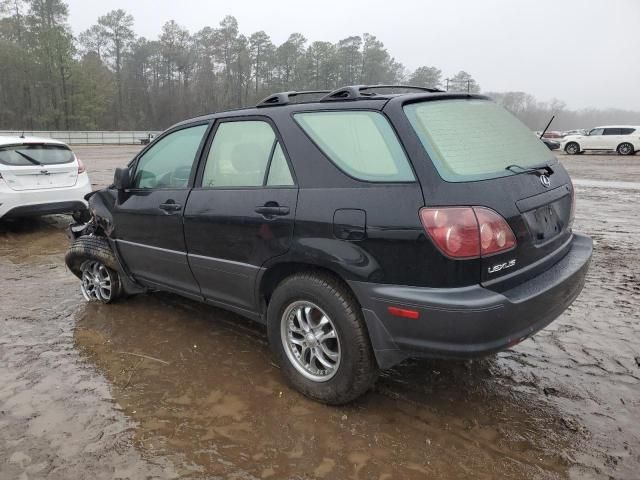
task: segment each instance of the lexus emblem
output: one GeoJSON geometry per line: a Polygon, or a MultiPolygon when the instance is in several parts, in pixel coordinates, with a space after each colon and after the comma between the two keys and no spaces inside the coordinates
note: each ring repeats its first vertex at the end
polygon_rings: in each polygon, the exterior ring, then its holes
{"type": "Polygon", "coordinates": [[[544,175],[540,175],[540,181],[544,187],[549,188],[550,186],[550,178],[546,175],[542,174],[544,175]]]}

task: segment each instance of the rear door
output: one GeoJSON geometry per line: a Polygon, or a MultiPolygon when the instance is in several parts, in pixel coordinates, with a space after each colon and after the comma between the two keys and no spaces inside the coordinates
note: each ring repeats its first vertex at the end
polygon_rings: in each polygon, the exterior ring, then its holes
{"type": "Polygon", "coordinates": [[[621,141],[622,140],[621,129],[619,128],[605,128],[603,132],[602,139],[602,148],[609,150],[615,150],[621,141]]]}
{"type": "Polygon", "coordinates": [[[199,288],[192,274],[187,261],[183,230],[183,215],[195,169],[195,162],[201,150],[209,124],[205,122],[180,128],[167,134],[142,153],[133,166],[133,182],[131,190],[119,193],[113,213],[117,247],[127,267],[136,278],[145,284],[192,295],[199,296],[199,288]]]}
{"type": "Polygon", "coordinates": [[[73,152],[65,145],[41,143],[25,143],[0,147],[0,172],[8,186],[12,189],[20,191],[71,187],[75,185],[78,177],[78,166],[73,152]]]}
{"type": "Polygon", "coordinates": [[[254,283],[259,269],[268,260],[287,251],[292,239],[298,191],[285,150],[272,124],[263,117],[248,118],[218,121],[213,139],[199,170],[196,185],[189,198],[184,217],[185,235],[190,266],[200,285],[202,293],[207,299],[255,312],[254,283]]]}

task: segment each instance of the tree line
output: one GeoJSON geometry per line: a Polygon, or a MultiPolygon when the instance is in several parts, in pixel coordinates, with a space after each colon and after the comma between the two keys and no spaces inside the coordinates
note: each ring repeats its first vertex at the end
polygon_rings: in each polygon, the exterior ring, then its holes
{"type": "MultiPolygon", "coordinates": [[[[347,37],[337,42],[310,41],[300,33],[292,33],[285,42],[277,46],[263,30],[246,35],[240,32],[237,20],[228,15],[215,27],[207,27],[192,33],[172,20],[165,23],[157,39],[146,39],[135,34],[133,17],[124,10],[114,10],[98,17],[95,24],[75,37],[68,24],[68,5],[62,0],[0,0],[0,129],[103,130],[162,129],[181,119],[205,113],[254,104],[271,93],[280,91],[330,89],[352,84],[393,84],[402,83],[460,91],[480,92],[480,85],[464,70],[446,77],[438,67],[426,65],[410,71],[394,58],[381,41],[369,33],[347,37]]],[[[528,111],[521,111],[520,106],[532,107],[536,102],[524,94],[525,100],[509,103],[512,93],[495,95],[533,128],[539,128],[539,117],[528,111]]],[[[563,106],[558,102],[550,107],[563,106]]]]}
{"type": "MultiPolygon", "coordinates": [[[[172,20],[164,24],[158,38],[150,40],[135,34],[133,17],[123,10],[114,10],[99,17],[94,25],[74,38],[68,23],[68,6],[63,0],[0,0],[0,128],[53,129],[142,129],[163,128],[185,117],[230,108],[254,104],[272,92],[293,90],[330,89],[350,84],[410,83],[434,88],[443,84],[443,74],[437,67],[423,66],[410,73],[394,58],[374,35],[351,36],[334,43],[323,41],[310,42],[300,33],[292,33],[284,43],[276,46],[267,33],[261,31],[246,35],[240,32],[237,20],[231,16],[224,17],[217,27],[206,27],[193,34],[172,20]]],[[[460,72],[447,80],[452,89],[479,91],[479,86],[468,73],[460,72]]]]}

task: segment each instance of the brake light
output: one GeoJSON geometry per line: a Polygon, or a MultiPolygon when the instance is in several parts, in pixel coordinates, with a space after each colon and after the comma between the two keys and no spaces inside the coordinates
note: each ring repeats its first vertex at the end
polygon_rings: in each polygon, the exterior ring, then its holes
{"type": "Polygon", "coordinates": [[[82,174],[82,173],[86,172],[86,167],[82,161],[78,158],[76,158],[78,163],[78,174],[82,174]]]}
{"type": "Polygon", "coordinates": [[[436,245],[446,256],[457,259],[472,259],[499,253],[513,248],[516,244],[516,239],[511,229],[504,219],[494,211],[485,207],[442,207],[440,208],[423,208],[420,212],[421,221],[427,233],[436,245]]]}

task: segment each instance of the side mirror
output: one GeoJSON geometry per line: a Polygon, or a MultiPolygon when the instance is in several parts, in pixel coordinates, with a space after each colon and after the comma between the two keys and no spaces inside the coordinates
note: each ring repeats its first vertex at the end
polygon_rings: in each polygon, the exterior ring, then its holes
{"type": "Polygon", "coordinates": [[[115,170],[113,183],[115,188],[120,191],[130,188],[131,185],[130,172],[128,168],[116,168],[115,170]]]}

